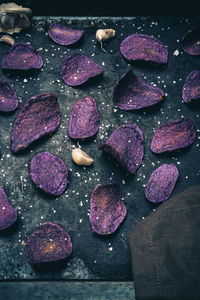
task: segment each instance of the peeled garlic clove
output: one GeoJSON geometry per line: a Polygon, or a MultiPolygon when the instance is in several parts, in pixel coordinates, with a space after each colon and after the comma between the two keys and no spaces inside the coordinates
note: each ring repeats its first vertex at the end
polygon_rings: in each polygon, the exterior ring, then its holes
{"type": "Polygon", "coordinates": [[[96,36],[97,41],[101,42],[106,41],[111,38],[115,36],[115,30],[111,29],[99,29],[98,31],[97,29],[96,36]]]}
{"type": "Polygon", "coordinates": [[[4,42],[12,46],[16,43],[15,42],[13,38],[11,36],[7,35],[3,35],[2,37],[1,35],[0,42],[4,42]]]}
{"type": "Polygon", "coordinates": [[[79,165],[83,165],[88,166],[93,164],[93,159],[86,153],[79,148],[76,148],[72,150],[72,158],[75,163],[79,165]]]}

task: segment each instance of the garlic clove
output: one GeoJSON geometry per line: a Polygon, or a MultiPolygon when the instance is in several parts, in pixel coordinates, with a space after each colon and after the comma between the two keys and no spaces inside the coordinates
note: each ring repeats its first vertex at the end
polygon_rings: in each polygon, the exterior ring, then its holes
{"type": "Polygon", "coordinates": [[[115,30],[111,29],[100,29],[96,31],[96,38],[99,43],[100,43],[101,47],[101,49],[105,51],[106,53],[106,51],[103,47],[103,42],[108,40],[109,39],[114,37],[115,35],[115,30]]]}
{"type": "Polygon", "coordinates": [[[11,36],[7,35],[3,35],[2,37],[1,35],[0,42],[4,42],[12,46],[16,43],[15,42],[13,38],[11,36]]]}
{"type": "Polygon", "coordinates": [[[86,153],[79,148],[76,148],[72,150],[72,158],[75,163],[79,165],[82,165],[87,166],[92,165],[94,160],[86,153]]]}

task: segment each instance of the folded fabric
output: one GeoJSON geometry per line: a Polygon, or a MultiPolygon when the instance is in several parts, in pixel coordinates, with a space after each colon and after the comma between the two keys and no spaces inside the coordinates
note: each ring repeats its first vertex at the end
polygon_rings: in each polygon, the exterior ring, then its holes
{"type": "Polygon", "coordinates": [[[175,197],[171,198],[158,207],[158,208],[136,226],[131,233],[130,242],[130,246],[132,258],[132,270],[135,284],[136,296],[136,300],[173,300],[178,299],[185,300],[200,299],[200,185],[190,188],[175,197]]]}

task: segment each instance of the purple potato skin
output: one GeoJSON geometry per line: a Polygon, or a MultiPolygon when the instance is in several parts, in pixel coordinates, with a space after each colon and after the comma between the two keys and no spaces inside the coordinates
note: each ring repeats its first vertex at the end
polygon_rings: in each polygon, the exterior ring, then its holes
{"type": "Polygon", "coordinates": [[[151,147],[152,152],[157,153],[169,152],[175,150],[179,149],[184,148],[192,144],[195,140],[196,135],[196,131],[194,125],[191,120],[187,119],[188,118],[179,119],[163,124],[158,127],[157,128],[155,132],[152,140],[151,147]]]}
{"type": "Polygon", "coordinates": [[[16,92],[14,88],[5,80],[0,80],[0,111],[5,112],[10,112],[15,110],[18,106],[18,100],[16,92]]]}
{"type": "Polygon", "coordinates": [[[151,106],[163,100],[164,94],[163,90],[148,83],[139,78],[130,70],[123,75],[115,87],[113,93],[113,100],[115,105],[119,108],[125,110],[137,110],[146,107],[151,106]]]}
{"type": "Polygon", "coordinates": [[[193,56],[198,55],[200,55],[200,26],[193,28],[186,33],[183,37],[181,43],[182,43],[182,47],[185,53],[186,53],[193,56]]]}
{"type": "Polygon", "coordinates": [[[47,222],[42,224],[39,228],[30,235],[27,241],[26,250],[26,257],[30,265],[34,265],[46,263],[54,262],[66,259],[71,255],[72,251],[72,244],[71,239],[67,231],[63,227],[51,222],[47,222]]]}
{"type": "Polygon", "coordinates": [[[0,187],[0,230],[3,230],[8,228],[13,224],[16,222],[17,218],[17,213],[16,209],[13,208],[10,204],[5,193],[5,192],[1,186],[0,187]]]}
{"type": "Polygon", "coordinates": [[[122,54],[127,60],[132,61],[138,60],[151,61],[160,64],[166,64],[168,60],[168,53],[167,49],[164,44],[152,36],[143,34],[132,34],[125,38],[122,42],[120,46],[120,50],[122,54]]]}
{"type": "Polygon", "coordinates": [[[29,175],[31,179],[36,185],[39,188],[45,192],[51,195],[55,196],[59,196],[66,190],[68,181],[67,182],[68,173],[68,169],[64,161],[50,153],[46,151],[45,151],[37,153],[33,156],[30,162],[29,169],[29,175]]]}
{"type": "Polygon", "coordinates": [[[74,104],[70,117],[68,125],[68,132],[70,137],[74,139],[81,139],[90,137],[96,134],[99,128],[100,119],[100,115],[97,107],[95,99],[89,96],[86,96],[88,97],[78,99],[74,104]]]}
{"type": "Polygon", "coordinates": [[[53,23],[49,26],[49,28],[48,33],[51,39],[56,43],[60,45],[70,45],[75,43],[83,36],[84,30],[78,30],[69,28],[59,24],[53,23]]]}
{"type": "Polygon", "coordinates": [[[41,69],[43,65],[43,60],[42,58],[31,45],[27,44],[19,43],[15,43],[10,49],[7,54],[3,56],[1,63],[1,67],[2,69],[15,70],[25,70],[23,71],[34,69],[41,69]]]}
{"type": "Polygon", "coordinates": [[[118,162],[124,169],[130,173],[134,174],[142,163],[143,158],[144,154],[144,139],[142,130],[135,124],[124,124],[116,128],[107,141],[99,146],[99,148],[115,158],[118,162]]]}
{"type": "Polygon", "coordinates": [[[186,79],[184,84],[183,86],[182,93],[182,97],[185,103],[189,102],[194,99],[200,99],[200,71],[196,70],[191,72],[190,72],[186,79]]]}
{"type": "Polygon", "coordinates": [[[127,211],[125,206],[122,200],[119,185],[115,183],[110,183],[106,185],[97,185],[93,191],[91,195],[90,206],[90,213],[89,217],[92,228],[94,232],[100,235],[108,235],[114,233],[124,219],[127,211]]]}
{"type": "Polygon", "coordinates": [[[179,173],[177,167],[173,164],[164,164],[154,170],[149,179],[145,187],[145,195],[147,199],[151,202],[156,203],[166,201],[170,196],[174,188],[179,176],[179,173]]]}
{"type": "Polygon", "coordinates": [[[92,60],[90,58],[83,54],[73,54],[66,56],[66,57],[63,62],[61,71],[61,75],[65,83],[70,86],[77,86],[82,84],[88,81],[90,78],[95,77],[99,75],[103,72],[103,69],[97,64],[92,60]]]}
{"type": "Polygon", "coordinates": [[[11,151],[15,153],[25,149],[32,143],[37,140],[41,137],[55,132],[59,126],[61,120],[59,110],[59,106],[57,98],[54,94],[50,93],[42,93],[44,94],[37,95],[30,98],[25,102],[20,110],[17,115],[12,127],[11,138],[11,151]]]}

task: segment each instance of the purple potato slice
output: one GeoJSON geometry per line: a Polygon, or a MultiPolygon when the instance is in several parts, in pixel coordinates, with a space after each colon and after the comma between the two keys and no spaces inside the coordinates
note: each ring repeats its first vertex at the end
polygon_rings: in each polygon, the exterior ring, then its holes
{"type": "Polygon", "coordinates": [[[3,56],[1,63],[1,67],[2,69],[13,70],[24,70],[41,69],[43,65],[43,60],[42,58],[31,45],[27,44],[19,43],[15,43],[10,49],[7,54],[3,56]]]}
{"type": "Polygon", "coordinates": [[[55,196],[59,196],[66,190],[68,181],[67,182],[68,173],[68,169],[64,161],[50,153],[46,151],[45,151],[37,153],[33,156],[30,162],[29,170],[29,174],[31,179],[36,185],[36,186],[42,190],[47,193],[55,196]]]}
{"type": "Polygon", "coordinates": [[[195,140],[196,135],[196,131],[194,125],[191,120],[190,120],[186,118],[181,118],[158,126],[154,134],[151,145],[151,150],[155,153],[161,153],[175,150],[179,149],[184,148],[192,144],[195,140]]]}
{"type": "Polygon", "coordinates": [[[68,132],[70,137],[76,139],[81,139],[90,137],[96,134],[99,128],[100,118],[99,112],[96,103],[95,99],[89,96],[86,96],[88,97],[78,99],[74,104],[69,120],[68,128],[68,132]]]}
{"type": "Polygon", "coordinates": [[[188,54],[195,56],[196,55],[200,55],[200,26],[199,26],[190,30],[183,36],[182,41],[182,47],[184,51],[188,54]]]}
{"type": "Polygon", "coordinates": [[[83,36],[84,30],[78,30],[69,28],[59,24],[54,23],[49,26],[49,28],[48,33],[51,39],[58,44],[63,45],[70,45],[75,43],[83,36]]]}
{"type": "Polygon", "coordinates": [[[185,102],[189,102],[194,99],[199,99],[200,97],[200,71],[194,71],[190,72],[186,79],[184,84],[183,86],[182,93],[182,97],[184,101],[185,102]]]}
{"type": "Polygon", "coordinates": [[[18,100],[16,92],[14,88],[5,80],[0,80],[0,111],[5,112],[10,112],[15,110],[18,106],[18,100]]]}
{"type": "Polygon", "coordinates": [[[179,176],[179,173],[177,167],[173,164],[164,164],[154,170],[149,179],[145,187],[145,195],[147,199],[151,202],[156,203],[166,201],[170,196],[174,188],[179,176]]]}
{"type": "Polygon", "coordinates": [[[163,43],[152,36],[143,34],[132,34],[127,37],[122,41],[120,46],[120,50],[122,54],[127,60],[132,61],[139,60],[150,61],[155,62],[159,64],[166,64],[168,60],[168,52],[166,47],[163,43]]]}
{"type": "Polygon", "coordinates": [[[25,149],[32,143],[37,140],[41,137],[55,132],[59,126],[61,120],[59,110],[59,105],[56,96],[52,93],[42,93],[44,94],[37,95],[30,98],[24,103],[17,115],[12,127],[11,138],[11,151],[16,152],[25,149]]]}
{"type": "Polygon", "coordinates": [[[16,209],[13,208],[10,204],[7,197],[5,192],[1,186],[0,187],[0,230],[2,230],[6,229],[12,225],[13,224],[14,224],[17,219],[17,213],[16,209]]]}
{"type": "Polygon", "coordinates": [[[35,265],[45,263],[55,262],[60,261],[66,259],[71,255],[72,251],[72,244],[70,236],[66,230],[62,227],[54,223],[51,222],[47,222],[42,224],[39,228],[30,235],[27,241],[26,250],[26,257],[28,261],[31,265],[35,265]]]}
{"type": "Polygon", "coordinates": [[[106,185],[97,185],[93,191],[91,195],[90,206],[90,213],[89,217],[92,229],[95,233],[102,235],[106,235],[111,234],[116,231],[116,230],[125,218],[127,210],[122,200],[120,189],[118,184],[110,183],[106,185]]]}
{"type": "Polygon", "coordinates": [[[113,157],[114,157],[123,168],[130,173],[135,173],[136,171],[142,163],[144,152],[144,142],[143,133],[141,129],[135,124],[124,124],[116,128],[107,141],[99,146],[99,148],[113,157]]]}
{"type": "Polygon", "coordinates": [[[92,60],[90,58],[83,54],[73,54],[66,56],[66,57],[63,62],[62,66],[61,75],[65,83],[70,86],[77,86],[82,84],[88,81],[90,78],[95,77],[99,75],[103,72],[103,69],[97,64],[92,60]]]}
{"type": "Polygon", "coordinates": [[[115,105],[121,109],[126,110],[137,110],[146,107],[151,106],[163,100],[164,94],[163,90],[148,83],[137,77],[131,70],[123,75],[115,87],[113,93],[113,100],[115,105]]]}

